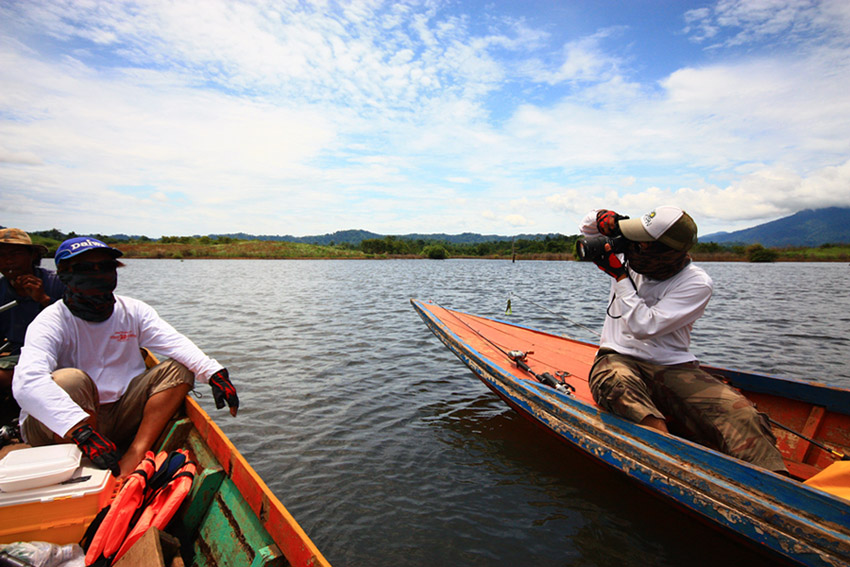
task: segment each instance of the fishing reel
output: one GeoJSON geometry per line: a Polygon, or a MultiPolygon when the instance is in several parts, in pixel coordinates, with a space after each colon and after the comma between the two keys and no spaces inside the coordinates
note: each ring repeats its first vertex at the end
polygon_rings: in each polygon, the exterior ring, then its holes
{"type": "Polygon", "coordinates": [[[507,353],[508,357],[515,362],[518,361],[524,362],[529,354],[533,354],[533,351],[526,352],[518,350],[512,350],[507,353]]]}

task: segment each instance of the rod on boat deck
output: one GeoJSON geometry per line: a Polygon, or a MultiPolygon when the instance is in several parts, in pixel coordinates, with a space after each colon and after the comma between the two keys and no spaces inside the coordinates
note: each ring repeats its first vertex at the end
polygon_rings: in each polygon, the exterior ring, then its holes
{"type": "Polygon", "coordinates": [[[768,416],[768,419],[770,423],[803,439],[809,442],[830,454],[837,459],[844,461],[850,460],[850,456],[846,455],[827,446],[792,429],[776,421],[768,416]]]}

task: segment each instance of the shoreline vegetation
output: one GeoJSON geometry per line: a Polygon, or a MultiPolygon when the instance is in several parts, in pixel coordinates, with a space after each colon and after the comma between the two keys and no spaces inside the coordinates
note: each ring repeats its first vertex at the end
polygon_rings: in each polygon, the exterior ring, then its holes
{"type": "MultiPolygon", "coordinates": [[[[568,261],[576,259],[573,253],[578,235],[546,237],[541,240],[509,240],[485,242],[474,244],[458,244],[435,240],[405,239],[389,236],[378,239],[366,239],[357,244],[346,243],[323,245],[283,241],[257,240],[242,240],[229,237],[190,236],[166,236],[158,240],[142,237],[123,240],[95,234],[91,235],[121,250],[126,258],[169,259],[414,259],[480,258],[485,259],[568,261]]],[[[697,244],[691,251],[691,257],[700,262],[850,262],[850,244],[825,244],[818,247],[801,247],[767,248],[759,244],[743,245],[725,245],[710,242],[697,244]]],[[[51,255],[65,238],[76,236],[73,232],[66,235],[55,230],[30,233],[34,243],[46,245],[51,255]]]]}

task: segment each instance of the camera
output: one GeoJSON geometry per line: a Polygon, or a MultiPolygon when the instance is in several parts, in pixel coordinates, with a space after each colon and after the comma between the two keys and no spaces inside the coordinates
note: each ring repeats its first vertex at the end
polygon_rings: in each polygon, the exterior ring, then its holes
{"type": "Polygon", "coordinates": [[[579,239],[576,243],[576,255],[580,261],[595,261],[609,253],[617,253],[626,252],[629,242],[624,236],[610,237],[601,235],[599,236],[579,239]],[[610,250],[605,249],[606,244],[610,244],[610,250]]]}

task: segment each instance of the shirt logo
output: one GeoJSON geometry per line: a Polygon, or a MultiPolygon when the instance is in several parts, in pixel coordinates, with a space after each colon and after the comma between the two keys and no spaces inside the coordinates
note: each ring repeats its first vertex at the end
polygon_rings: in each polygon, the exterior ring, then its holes
{"type": "Polygon", "coordinates": [[[115,340],[119,342],[124,342],[136,337],[137,336],[134,332],[130,331],[116,331],[110,338],[111,340],[115,340]]]}

